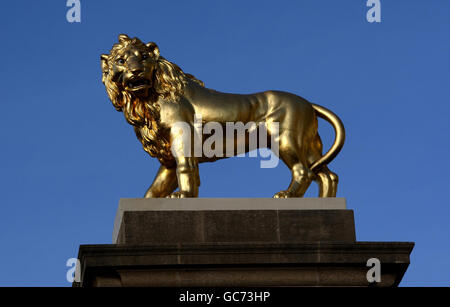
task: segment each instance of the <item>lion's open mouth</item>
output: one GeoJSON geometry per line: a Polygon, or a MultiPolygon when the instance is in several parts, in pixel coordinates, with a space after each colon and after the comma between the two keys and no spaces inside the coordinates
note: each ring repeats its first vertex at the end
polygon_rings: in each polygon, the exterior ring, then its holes
{"type": "Polygon", "coordinates": [[[127,87],[131,90],[137,90],[149,87],[150,85],[150,81],[146,79],[136,79],[138,80],[133,80],[129,82],[128,81],[127,87]]]}

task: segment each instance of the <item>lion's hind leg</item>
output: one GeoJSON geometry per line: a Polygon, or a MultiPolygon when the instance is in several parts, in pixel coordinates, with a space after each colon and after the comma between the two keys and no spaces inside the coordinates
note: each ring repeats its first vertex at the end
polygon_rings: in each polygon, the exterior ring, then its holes
{"type": "Polygon", "coordinates": [[[319,190],[319,197],[328,197],[331,193],[331,188],[332,190],[331,184],[331,180],[327,173],[322,171],[321,171],[316,174],[316,183],[318,184],[319,190]]]}
{"type": "Polygon", "coordinates": [[[336,197],[338,181],[338,175],[331,171],[325,166],[316,174],[316,181],[319,187],[319,197],[336,197]]]}
{"type": "MultiPolygon", "coordinates": [[[[315,180],[319,187],[319,197],[335,197],[337,192],[338,176],[334,172],[330,171],[326,165],[315,171],[315,180]]],[[[310,166],[316,161],[320,159],[322,155],[322,143],[319,135],[316,135],[315,140],[312,144],[308,158],[310,166]]]]}
{"type": "MultiPolygon", "coordinates": [[[[319,197],[336,197],[337,185],[339,180],[337,175],[331,171],[325,164],[319,169],[314,171],[315,175],[315,180],[319,188],[319,197]]],[[[320,138],[319,134],[316,134],[309,150],[308,157],[309,166],[313,164],[322,157],[322,141],[320,138]]]]}
{"type": "Polygon", "coordinates": [[[330,197],[336,197],[337,192],[337,188],[339,180],[339,179],[337,174],[329,170],[329,174],[332,184],[331,192],[329,196],[330,197]]]}
{"type": "Polygon", "coordinates": [[[289,187],[285,190],[279,192],[274,195],[274,198],[302,197],[308,188],[314,177],[314,173],[309,169],[304,149],[297,145],[300,144],[293,135],[293,131],[286,130],[280,135],[279,152],[280,157],[282,160],[288,167],[291,171],[292,177],[289,187]]]}

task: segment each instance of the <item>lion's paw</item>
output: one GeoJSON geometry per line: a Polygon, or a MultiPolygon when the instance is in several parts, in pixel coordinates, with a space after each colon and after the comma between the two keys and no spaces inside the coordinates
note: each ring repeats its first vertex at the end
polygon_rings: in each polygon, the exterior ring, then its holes
{"type": "Polygon", "coordinates": [[[184,198],[186,197],[185,194],[179,191],[175,192],[174,192],[167,196],[167,198],[184,198]]]}
{"type": "Polygon", "coordinates": [[[291,193],[287,191],[281,191],[277,193],[272,197],[275,198],[288,198],[292,197],[291,193]]]}

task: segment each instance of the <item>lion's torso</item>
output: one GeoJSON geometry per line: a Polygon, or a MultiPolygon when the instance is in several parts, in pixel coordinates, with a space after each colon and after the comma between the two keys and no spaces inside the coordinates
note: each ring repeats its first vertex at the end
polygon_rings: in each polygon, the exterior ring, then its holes
{"type": "Polygon", "coordinates": [[[239,94],[225,93],[200,86],[194,82],[190,81],[186,86],[183,98],[196,115],[201,116],[204,122],[218,122],[223,124],[227,122],[241,122],[245,123],[252,122],[258,123],[267,121],[269,119],[282,119],[282,117],[289,116],[289,112],[302,112],[310,114],[315,114],[310,103],[301,97],[287,92],[279,91],[268,91],[250,94],[239,94]]]}

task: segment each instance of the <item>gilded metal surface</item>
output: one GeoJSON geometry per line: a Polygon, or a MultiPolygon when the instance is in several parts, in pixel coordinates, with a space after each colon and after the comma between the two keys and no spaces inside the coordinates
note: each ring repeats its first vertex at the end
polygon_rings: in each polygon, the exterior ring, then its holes
{"type": "MultiPolygon", "coordinates": [[[[173,155],[171,149],[174,141],[180,139],[180,132],[175,123],[184,122],[194,127],[196,116],[201,116],[203,123],[217,122],[223,125],[229,122],[236,122],[266,124],[269,136],[278,133],[277,142],[279,156],[292,172],[292,179],[288,188],[275,194],[274,198],[302,197],[312,181],[318,181],[320,197],[335,197],[339,177],[326,166],[339,152],[344,144],[345,134],[343,124],[336,115],[324,107],[311,103],[300,97],[286,92],[272,91],[244,95],[223,93],[204,87],[203,82],[184,72],[175,64],[162,57],[156,44],[152,42],[145,44],[138,39],[121,34],[119,38],[119,43],[114,45],[110,53],[101,55],[101,63],[104,83],[109,97],[117,110],[123,112],[127,121],[132,125],[146,152],[160,161],[161,166],[145,197],[197,197],[200,183],[198,168],[198,163],[214,161],[225,157],[217,156],[173,155]],[[336,136],[334,143],[326,154],[322,156],[322,144],[318,131],[317,117],[323,118],[333,126],[336,136]],[[273,123],[278,123],[277,132],[271,129],[273,123]]],[[[247,140],[245,146],[245,151],[252,150],[247,140]]],[[[268,146],[273,145],[270,138],[268,146]]]]}

